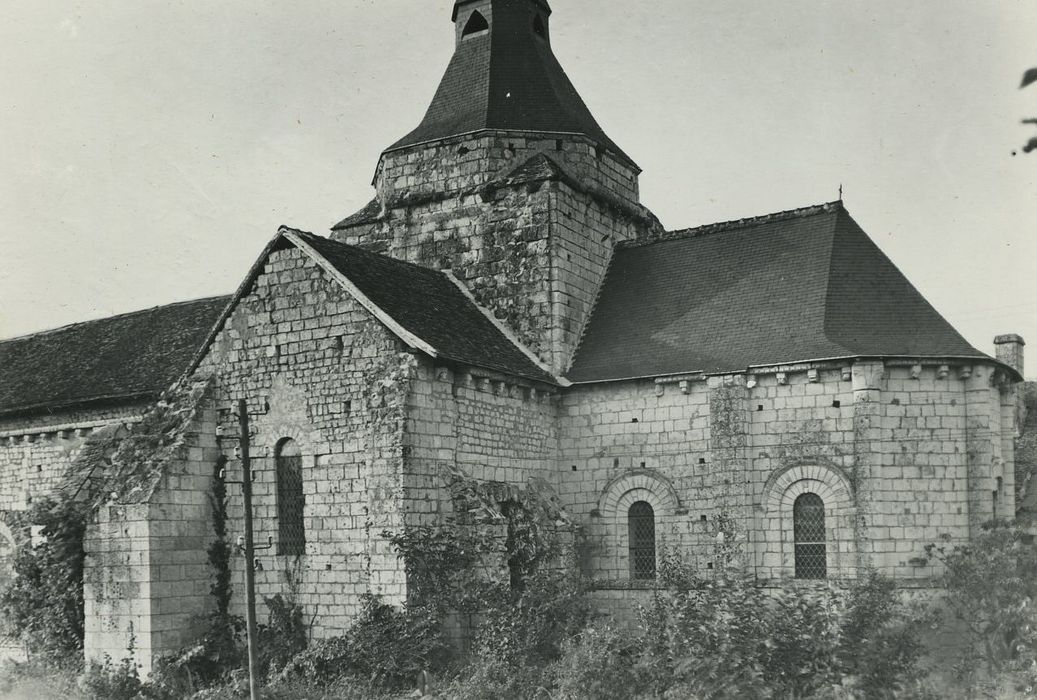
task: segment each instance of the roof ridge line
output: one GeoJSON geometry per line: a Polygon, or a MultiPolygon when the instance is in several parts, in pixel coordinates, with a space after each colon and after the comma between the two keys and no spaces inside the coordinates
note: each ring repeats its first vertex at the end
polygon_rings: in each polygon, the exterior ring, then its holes
{"type": "Polygon", "coordinates": [[[616,245],[620,248],[632,248],[641,247],[657,243],[691,238],[729,231],[750,226],[811,216],[844,210],[842,200],[833,201],[744,218],[719,222],[683,229],[676,229],[662,233],[647,240],[634,240],[622,241],[616,245]]]}
{"type": "Polygon", "coordinates": [[[136,310],[88,320],[74,322],[60,326],[6,338],[0,338],[0,345],[9,342],[25,340],[68,330],[74,328],[109,320],[119,319],[148,313],[156,310],[196,303],[211,301],[232,296],[232,294],[224,294],[163,304],[136,310]]]}

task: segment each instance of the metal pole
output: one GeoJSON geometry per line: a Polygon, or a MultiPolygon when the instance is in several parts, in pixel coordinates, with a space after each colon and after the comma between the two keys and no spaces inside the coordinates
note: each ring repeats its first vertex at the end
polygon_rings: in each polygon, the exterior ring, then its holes
{"type": "Polygon", "coordinates": [[[246,401],[241,398],[238,405],[240,436],[240,447],[243,479],[242,483],[244,506],[244,539],[247,636],[250,700],[258,700],[258,690],[257,631],[255,597],[253,525],[252,500],[252,476],[249,452],[250,442],[249,425],[246,401]]]}

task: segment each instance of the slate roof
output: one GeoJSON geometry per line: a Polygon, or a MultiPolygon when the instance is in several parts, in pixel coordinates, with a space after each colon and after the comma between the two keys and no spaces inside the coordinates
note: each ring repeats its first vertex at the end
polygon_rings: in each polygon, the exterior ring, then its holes
{"type": "Polygon", "coordinates": [[[377,197],[373,199],[361,209],[334,225],[331,230],[338,230],[361,224],[371,223],[377,221],[381,214],[381,202],[377,197]]]}
{"type": "Polygon", "coordinates": [[[358,288],[360,292],[401,326],[433,347],[441,358],[551,384],[557,384],[556,379],[527,355],[444,273],[394,259],[309,233],[291,230],[358,288]]]}
{"type": "Polygon", "coordinates": [[[695,372],[718,373],[741,371],[754,366],[848,357],[933,357],[990,359],[970,345],[922,296],[861,229],[839,202],[756,218],[675,232],[654,243],[618,247],[567,378],[575,383],[695,372]]]}
{"type": "Polygon", "coordinates": [[[231,297],[222,296],[173,304],[73,325],[0,342],[0,415],[28,414],[127,401],[152,399],[172,384],[186,368],[231,297]]]}
{"type": "Polygon", "coordinates": [[[392,150],[411,145],[484,130],[507,130],[582,134],[596,141],[635,167],[634,162],[602,130],[568,78],[552,51],[549,40],[533,32],[532,13],[535,9],[532,3],[494,0],[491,30],[483,35],[473,35],[459,42],[432,102],[419,126],[386,150],[392,150]]]}

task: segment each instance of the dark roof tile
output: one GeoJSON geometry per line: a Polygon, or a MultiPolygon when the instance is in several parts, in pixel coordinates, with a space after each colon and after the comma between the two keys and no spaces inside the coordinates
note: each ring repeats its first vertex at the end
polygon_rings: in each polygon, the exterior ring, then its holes
{"type": "Polygon", "coordinates": [[[58,410],[91,404],[152,398],[170,386],[186,368],[230,298],[222,296],[168,305],[77,324],[0,342],[0,415],[21,414],[58,410]]]}
{"type": "Polygon", "coordinates": [[[484,35],[468,37],[459,43],[429,108],[419,126],[387,150],[484,130],[504,130],[582,134],[599,143],[633,166],[633,161],[605,134],[574,87],[553,53],[549,41],[534,34],[530,13],[536,9],[532,4],[498,0],[493,5],[491,30],[484,35]]]}
{"type": "Polygon", "coordinates": [[[443,273],[367,251],[309,233],[293,231],[355,285],[366,297],[405,329],[430,345],[444,358],[458,362],[555,385],[556,379],[537,364],[512,342],[457,285],[443,273]]]}
{"type": "Polygon", "coordinates": [[[768,216],[671,233],[651,244],[621,246],[615,253],[596,306],[567,376],[574,383],[695,372],[718,373],[740,371],[756,366],[841,357],[874,356],[943,357],[988,357],[968,344],[920,294],[856,224],[839,202],[768,216]]]}
{"type": "Polygon", "coordinates": [[[373,223],[379,219],[381,214],[381,204],[378,198],[374,198],[360,210],[339,222],[332,227],[333,230],[338,230],[361,224],[373,223]]]}

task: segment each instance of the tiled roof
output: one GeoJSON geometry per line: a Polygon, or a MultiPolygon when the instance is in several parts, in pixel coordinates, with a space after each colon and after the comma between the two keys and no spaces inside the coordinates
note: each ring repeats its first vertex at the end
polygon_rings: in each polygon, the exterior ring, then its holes
{"type": "Polygon", "coordinates": [[[378,198],[375,198],[366,205],[363,208],[334,225],[331,229],[336,230],[361,224],[370,223],[377,221],[381,213],[381,203],[378,198]]]}
{"type": "Polygon", "coordinates": [[[291,231],[326,260],[374,304],[403,328],[435,349],[438,356],[458,362],[551,384],[557,383],[555,378],[527,355],[444,273],[387,257],[305,232],[291,231]]]}
{"type": "Polygon", "coordinates": [[[724,373],[756,366],[843,357],[985,357],[952,328],[857,225],[839,202],[779,214],[670,233],[652,244],[621,246],[616,250],[596,306],[566,378],[576,383],[692,372],[724,373]]]}
{"type": "Polygon", "coordinates": [[[425,117],[417,128],[391,146],[388,150],[482,130],[507,130],[582,134],[596,141],[630,164],[634,163],[602,130],[568,78],[551,49],[550,42],[534,33],[530,14],[534,6],[528,3],[495,0],[492,10],[492,27],[486,34],[470,36],[459,43],[425,117]]]}
{"type": "Polygon", "coordinates": [[[169,305],[77,324],[0,342],[0,415],[36,413],[96,404],[151,399],[171,385],[186,368],[230,298],[223,296],[169,305]]]}

